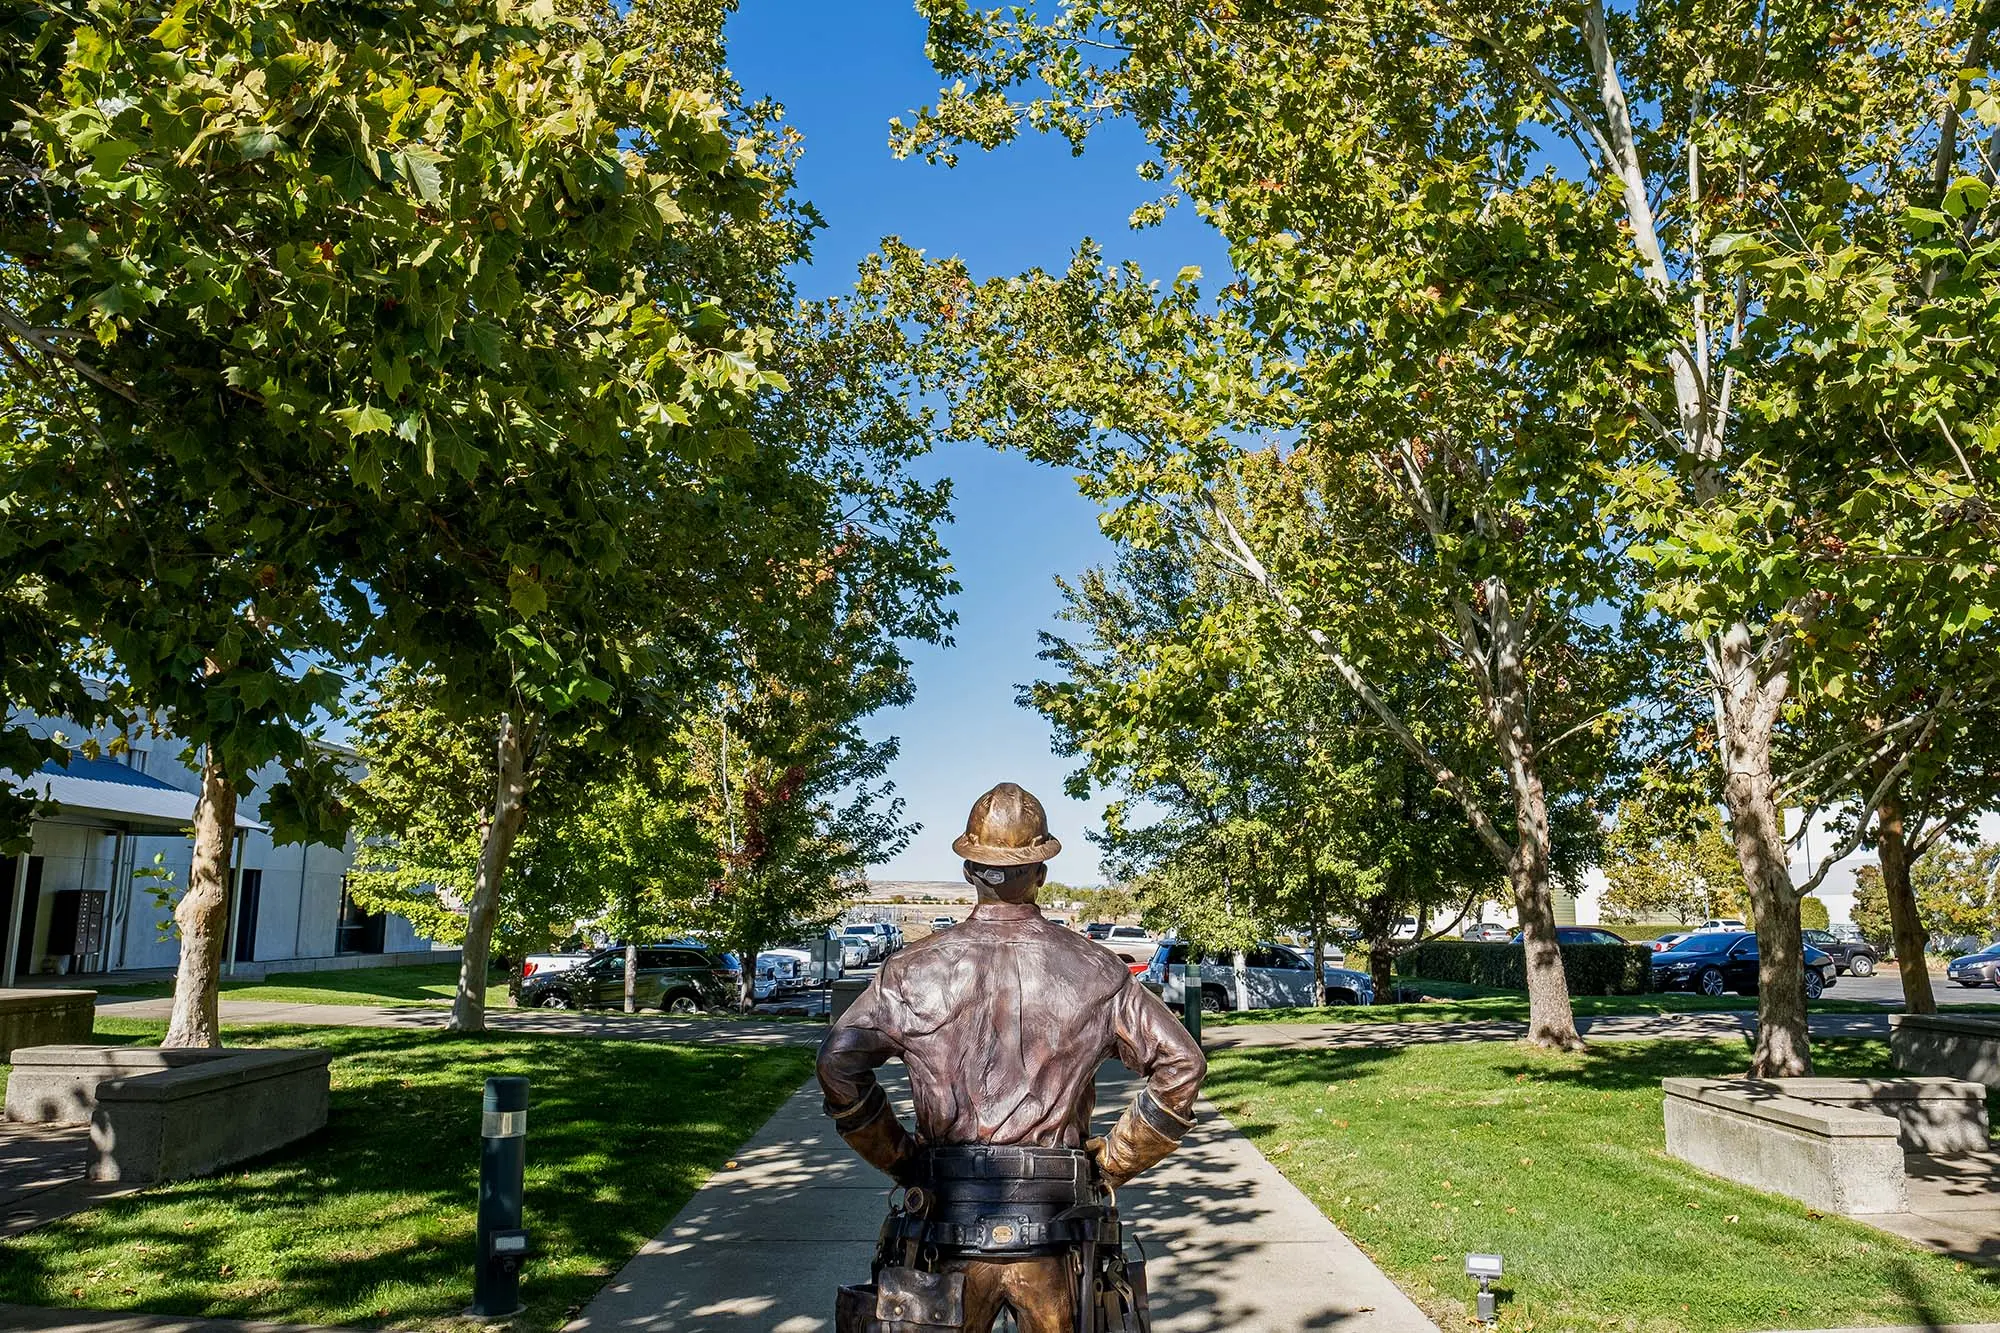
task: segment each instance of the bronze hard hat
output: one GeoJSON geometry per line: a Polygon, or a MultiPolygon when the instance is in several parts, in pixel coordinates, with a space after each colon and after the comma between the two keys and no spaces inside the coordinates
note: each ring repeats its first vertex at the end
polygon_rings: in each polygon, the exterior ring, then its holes
{"type": "Polygon", "coordinates": [[[970,811],[965,833],[954,841],[952,850],[966,860],[980,865],[1001,866],[1032,864],[1050,860],[1061,851],[1061,843],[1050,835],[1045,808],[1037,798],[1014,783],[1001,783],[980,797],[970,811]]]}

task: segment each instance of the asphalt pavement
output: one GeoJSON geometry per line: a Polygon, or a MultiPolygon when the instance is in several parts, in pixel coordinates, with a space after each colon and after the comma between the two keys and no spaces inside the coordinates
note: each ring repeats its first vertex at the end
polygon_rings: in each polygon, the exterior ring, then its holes
{"type": "MultiPolygon", "coordinates": [[[[1900,976],[1893,962],[1884,962],[1873,976],[1864,978],[1846,974],[1840,975],[1828,996],[1833,999],[1876,1002],[1900,1010],[1905,998],[1900,976]]],[[[2000,1006],[2000,989],[1988,986],[1965,988],[1949,982],[1939,973],[1931,973],[1933,995],[1940,1007],[1967,1005],[2000,1006]]]]}

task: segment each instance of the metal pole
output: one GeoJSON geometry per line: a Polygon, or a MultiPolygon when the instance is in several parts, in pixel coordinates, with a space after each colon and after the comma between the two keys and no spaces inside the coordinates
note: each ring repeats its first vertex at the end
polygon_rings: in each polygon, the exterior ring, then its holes
{"type": "Polygon", "coordinates": [[[234,977],[236,968],[235,955],[236,951],[237,913],[240,906],[242,867],[245,844],[244,834],[239,830],[233,838],[230,872],[227,882],[224,962],[223,975],[234,977]]]}
{"type": "Polygon", "coordinates": [[[30,848],[24,847],[16,858],[15,879],[5,943],[4,967],[0,967],[0,986],[11,988],[16,984],[16,965],[19,935],[21,930],[29,873],[30,848]]]}
{"type": "Polygon", "coordinates": [[[499,1076],[486,1079],[483,1102],[481,1164],[478,1203],[478,1250],[473,1303],[467,1313],[480,1318],[509,1318],[524,1309],[520,1296],[520,1266],[527,1250],[527,1236],[522,1227],[524,1194],[525,1149],[529,1080],[520,1076],[499,1076]]]}
{"type": "Polygon", "coordinates": [[[1202,1025],[1202,992],[1198,957],[1191,948],[1183,972],[1183,1019],[1185,1027],[1198,1043],[1201,1039],[1202,1025]]]}

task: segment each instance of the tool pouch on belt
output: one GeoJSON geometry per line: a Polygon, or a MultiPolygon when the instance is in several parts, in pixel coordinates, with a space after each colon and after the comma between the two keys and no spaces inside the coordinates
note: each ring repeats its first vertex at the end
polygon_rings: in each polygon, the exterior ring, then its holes
{"type": "Polygon", "coordinates": [[[906,1267],[885,1267],[877,1274],[875,1283],[841,1288],[837,1299],[835,1333],[919,1333],[923,1330],[959,1330],[964,1322],[964,1274],[955,1272],[929,1273],[906,1267]]]}

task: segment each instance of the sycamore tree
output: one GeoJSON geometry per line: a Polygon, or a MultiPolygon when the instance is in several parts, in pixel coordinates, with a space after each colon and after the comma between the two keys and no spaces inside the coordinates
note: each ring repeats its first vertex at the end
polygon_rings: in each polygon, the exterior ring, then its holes
{"type": "MultiPolygon", "coordinates": [[[[1188,7],[1147,0],[1064,0],[1044,6],[976,11],[954,0],[927,0],[931,57],[952,85],[897,136],[903,149],[948,157],[957,144],[997,145],[1030,128],[1062,134],[1078,149],[1105,120],[1138,120],[1153,154],[1140,167],[1166,186],[1147,218],[1187,201],[1222,231],[1266,327],[1281,334],[1296,318],[1282,282],[1292,268],[1341,297],[1328,310],[1367,310],[1372,282],[1396,299],[1501,312],[1493,288],[1426,280],[1439,246],[1492,244],[1491,220],[1513,218],[1547,257],[1547,302],[1516,286],[1526,378],[1586,409],[1622,396],[1625,411],[1587,413],[1625,462],[1612,495],[1642,544],[1654,604],[1685,630],[1707,673],[1730,828],[1762,935],[1756,1073],[1808,1071],[1797,887],[1787,873],[1782,783],[1771,758],[1782,718],[1843,674],[1851,612],[1891,606],[1953,635],[1993,606],[1987,564],[1945,557],[1973,540],[1964,506],[1991,492],[1990,391],[1943,397],[1940,387],[1993,373],[1980,340],[1937,336],[1931,307],[1955,280],[1990,289],[1981,261],[1993,165],[1981,155],[1993,108],[1984,71],[1997,11],[1984,2],[1832,3],[1783,9],[1743,0],[1690,12],[1657,7],[1613,11],[1599,0],[1381,0],[1338,8],[1257,3],[1188,7]],[[1787,362],[1830,364],[1820,381],[1909,390],[1883,430],[1818,432],[1787,362]],[[1938,252],[1911,265],[1905,218],[1933,227],[1938,252]],[[1878,303],[1878,272],[1914,275],[1878,303]],[[1904,521],[1881,525],[1871,508],[1890,496],[1904,521]],[[1830,329],[1827,314],[1843,304],[1863,317],[1830,329]],[[1872,561],[1829,558],[1874,543],[1872,561]]],[[[1380,317],[1353,327],[1373,358],[1429,372],[1431,347],[1409,348],[1380,317]]],[[[1468,349],[1485,374],[1507,363],[1491,340],[1468,349]]]]}
{"type": "MultiPolygon", "coordinates": [[[[168,1044],[212,1046],[236,804],[254,772],[275,761],[288,772],[263,812],[279,837],[339,838],[338,777],[312,740],[342,683],[326,665],[349,655],[360,597],[354,557],[382,532],[383,508],[354,496],[353,480],[428,454],[429,440],[387,434],[355,399],[381,372],[397,390],[406,386],[384,349],[423,329],[434,343],[450,343],[452,291],[409,281],[453,228],[503,216],[515,183],[538,188],[497,159],[507,138],[564,156],[562,107],[590,97],[593,71],[546,60],[543,17],[507,5],[417,6],[373,14],[248,1],[45,10],[9,25],[0,44],[0,76],[14,110],[0,146],[6,162],[0,240],[10,278],[0,316],[0,349],[37,398],[9,419],[9,584],[38,603],[87,668],[110,679],[123,712],[158,715],[192,743],[200,780],[192,874],[174,912],[182,946],[168,1044]],[[450,160],[475,187],[444,200],[445,159],[424,137],[468,145],[450,160]]],[[[467,417],[509,415],[499,398],[464,397],[467,417]]]]}
{"type": "MultiPolygon", "coordinates": [[[[1281,273],[1269,290],[1241,281],[1208,306],[1190,272],[1163,291],[1131,269],[1105,270],[1087,246],[1066,273],[975,284],[957,263],[928,264],[893,246],[882,271],[888,298],[929,327],[953,401],[953,432],[1006,444],[1076,472],[1118,539],[1141,548],[1179,537],[1207,548],[1235,596],[1269,610],[1275,627],[1317,658],[1452,801],[1507,879],[1528,940],[1532,1040],[1558,1046],[1578,1044],[1556,939],[1551,889],[1558,826],[1622,763],[1616,737],[1651,665],[1635,634],[1618,535],[1605,526],[1599,400],[1575,401],[1556,383],[1520,372],[1526,292],[1498,290],[1502,282],[1544,285],[1537,262],[1559,269],[1513,222],[1495,221],[1490,240],[1398,274],[1417,291],[1371,289],[1366,309],[1281,273]],[[1471,751],[1440,749],[1390,697],[1404,680],[1448,676],[1451,736],[1479,738],[1471,751]],[[1383,320],[1400,342],[1385,359],[1349,337],[1364,319],[1383,320]],[[1485,293],[1442,302],[1420,294],[1446,272],[1485,293]],[[1503,780],[1497,809],[1484,782],[1489,772],[1503,780]]],[[[1406,263],[1423,245],[1410,220],[1392,250],[1406,263]]]]}
{"type": "Polygon", "coordinates": [[[1832,866],[1859,846],[1872,846],[1878,857],[1877,882],[1909,1012],[1935,1012],[1936,1002],[1924,955],[1930,924],[1913,879],[1921,863],[1935,848],[1972,837],[1980,816],[2000,804],[2000,690],[1996,690],[1994,626],[1941,642],[1919,627],[1932,640],[1915,651],[1895,652],[1892,640],[1913,630],[1888,614],[1880,615],[1857,654],[1858,668],[1837,684],[1837,697],[1802,732],[1796,747],[1815,755],[1792,782],[1804,804],[1830,810],[1837,842],[1810,883],[1822,881],[1832,866]]]}
{"type": "Polygon", "coordinates": [[[1145,914],[1204,948],[1241,949],[1273,930],[1299,930],[1320,949],[1336,916],[1360,921],[1379,976],[1387,976],[1395,927],[1404,914],[1460,913],[1493,891],[1490,863],[1450,804],[1309,646],[1303,649],[1273,607],[1232,595],[1233,569],[1199,541],[1171,540],[1123,554],[1115,571],[1093,570],[1063,588],[1072,634],[1045,636],[1042,656],[1056,671],[1022,695],[1054,726],[1057,750],[1080,761],[1069,786],[1082,799],[1095,790],[1118,793],[1106,813],[1105,849],[1114,870],[1132,876],[1145,914]]]}

